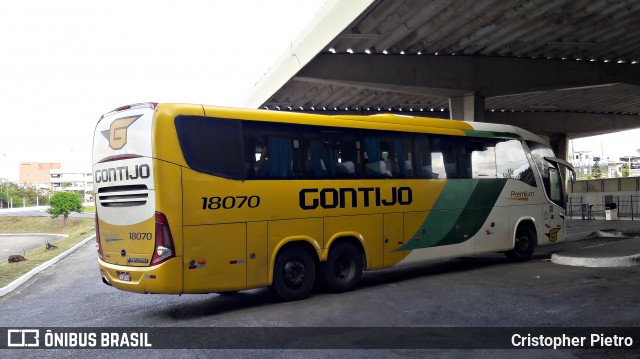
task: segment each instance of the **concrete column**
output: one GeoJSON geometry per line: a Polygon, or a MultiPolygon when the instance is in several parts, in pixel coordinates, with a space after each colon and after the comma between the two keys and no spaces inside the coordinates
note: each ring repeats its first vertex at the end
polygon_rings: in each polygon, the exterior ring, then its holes
{"type": "Polygon", "coordinates": [[[449,98],[450,119],[470,121],[484,122],[485,101],[483,97],[473,94],[461,97],[449,98]]]}
{"type": "MultiPolygon", "coordinates": [[[[549,136],[549,142],[557,158],[563,159],[571,163],[571,159],[568,158],[568,149],[569,143],[568,138],[566,134],[557,134],[549,136]]],[[[561,169],[562,177],[564,181],[564,188],[567,189],[567,192],[572,192],[573,187],[571,181],[570,183],[569,171],[565,169],[561,169]]]]}
{"type": "Polygon", "coordinates": [[[556,157],[570,162],[570,159],[568,159],[568,138],[566,134],[556,134],[549,137],[549,141],[551,146],[555,153],[556,157]]]}

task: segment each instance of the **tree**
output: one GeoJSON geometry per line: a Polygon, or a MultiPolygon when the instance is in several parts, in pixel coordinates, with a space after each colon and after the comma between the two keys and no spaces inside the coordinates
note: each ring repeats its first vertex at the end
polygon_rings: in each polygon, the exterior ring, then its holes
{"type": "Polygon", "coordinates": [[[599,178],[603,175],[602,174],[600,167],[598,163],[594,163],[593,167],[592,168],[592,176],[595,178],[599,178]]]}
{"type": "Polygon", "coordinates": [[[50,208],[46,211],[51,215],[52,218],[56,218],[61,215],[63,216],[63,223],[66,228],[68,216],[72,212],[83,212],[82,201],[79,195],[75,193],[69,192],[57,192],[53,194],[49,201],[50,208]]]}

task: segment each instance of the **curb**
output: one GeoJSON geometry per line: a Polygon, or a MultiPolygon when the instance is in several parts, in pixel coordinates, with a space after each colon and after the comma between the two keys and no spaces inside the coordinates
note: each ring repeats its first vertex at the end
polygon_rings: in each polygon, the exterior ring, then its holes
{"type": "Polygon", "coordinates": [[[610,267],[628,267],[638,265],[640,264],[640,254],[626,256],[599,258],[587,258],[575,257],[553,254],[551,257],[551,262],[561,265],[577,266],[597,268],[610,267]]]}
{"type": "Polygon", "coordinates": [[[640,238],[633,232],[625,232],[610,230],[600,230],[593,233],[591,237],[602,238],[627,238],[618,241],[599,244],[583,248],[562,253],[551,254],[551,262],[556,264],[563,265],[589,267],[596,268],[627,267],[640,265],[640,238]]]}
{"type": "Polygon", "coordinates": [[[0,298],[10,293],[24,283],[40,272],[63,259],[75,251],[80,247],[85,244],[92,239],[95,239],[95,234],[94,234],[84,239],[66,251],[62,253],[48,261],[39,265],[4,287],[0,288],[0,298]]]}
{"type": "Polygon", "coordinates": [[[63,237],[65,238],[69,236],[68,234],[62,234],[44,233],[3,233],[5,234],[0,234],[0,236],[50,236],[63,237]]]}

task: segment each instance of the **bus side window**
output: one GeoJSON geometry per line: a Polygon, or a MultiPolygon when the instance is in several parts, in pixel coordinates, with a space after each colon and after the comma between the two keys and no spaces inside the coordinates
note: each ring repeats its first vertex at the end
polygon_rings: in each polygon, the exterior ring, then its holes
{"type": "Polygon", "coordinates": [[[496,165],[496,158],[495,151],[496,141],[492,139],[470,139],[465,142],[467,153],[470,153],[471,174],[472,178],[483,179],[493,179],[497,178],[496,165]]]}
{"type": "Polygon", "coordinates": [[[243,125],[244,129],[245,155],[245,165],[247,173],[247,178],[260,178],[279,179],[294,178],[299,177],[300,166],[299,163],[299,127],[285,124],[264,123],[245,121],[243,125]]]}
{"type": "Polygon", "coordinates": [[[255,178],[257,172],[260,167],[264,162],[261,162],[264,156],[266,160],[266,147],[263,142],[262,139],[256,136],[245,136],[244,144],[245,148],[244,154],[245,158],[245,164],[246,176],[248,179],[255,178]]]}
{"type": "Polygon", "coordinates": [[[241,128],[240,121],[220,118],[180,115],[175,118],[174,122],[181,149],[188,166],[195,171],[208,174],[237,180],[245,178],[245,172],[242,165],[241,128]]]}
{"type": "Polygon", "coordinates": [[[380,139],[376,135],[375,133],[370,132],[365,134],[363,138],[366,175],[369,178],[381,178],[392,177],[391,172],[387,169],[389,168],[388,163],[389,154],[388,149],[382,148],[380,139]]]}
{"type": "Polygon", "coordinates": [[[329,158],[331,153],[327,148],[324,148],[322,141],[318,138],[314,138],[306,141],[306,147],[304,151],[305,155],[305,177],[316,178],[325,178],[331,176],[328,172],[330,168],[326,167],[328,163],[331,163],[329,158]]]}
{"type": "Polygon", "coordinates": [[[387,178],[391,177],[398,178],[409,178],[413,177],[412,150],[410,137],[406,136],[402,136],[392,132],[373,131],[369,131],[364,134],[363,138],[365,159],[365,165],[367,177],[376,178],[387,178]]]}
{"type": "Polygon", "coordinates": [[[438,178],[454,179],[458,178],[458,162],[456,147],[457,141],[453,138],[442,136],[437,136],[434,140],[434,146],[432,157],[432,161],[442,163],[443,171],[442,175],[438,178]]]}
{"type": "Polygon", "coordinates": [[[432,169],[431,147],[428,135],[416,135],[414,139],[414,150],[416,161],[416,173],[418,178],[427,179],[435,178],[432,169]]]}
{"type": "Polygon", "coordinates": [[[360,143],[357,131],[334,128],[310,126],[305,126],[303,129],[303,137],[301,149],[303,156],[303,173],[305,178],[356,178],[360,177],[361,170],[360,151],[360,143]]]}
{"type": "Polygon", "coordinates": [[[526,155],[525,151],[521,142],[517,140],[502,140],[496,144],[496,149],[495,153],[496,157],[497,174],[499,178],[510,178],[519,180],[532,186],[536,187],[535,177],[526,155]]]}
{"type": "Polygon", "coordinates": [[[395,136],[389,144],[389,146],[391,155],[390,156],[391,170],[393,177],[402,178],[413,178],[412,151],[410,138],[402,136],[395,136]]]}

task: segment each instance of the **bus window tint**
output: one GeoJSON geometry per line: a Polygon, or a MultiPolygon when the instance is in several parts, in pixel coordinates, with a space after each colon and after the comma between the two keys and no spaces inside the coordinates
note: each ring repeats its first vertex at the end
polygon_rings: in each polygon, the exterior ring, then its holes
{"type": "Polygon", "coordinates": [[[387,168],[388,149],[385,143],[378,138],[377,133],[373,132],[366,132],[363,137],[365,172],[367,178],[379,178],[392,177],[391,173],[387,168]]]}
{"type": "Polygon", "coordinates": [[[177,116],[174,121],[180,145],[186,162],[189,167],[196,171],[231,179],[242,179],[244,175],[242,165],[240,142],[240,122],[235,120],[198,116],[177,116]]]}
{"type": "Polygon", "coordinates": [[[407,136],[396,136],[393,139],[393,147],[395,156],[393,156],[391,164],[391,170],[395,177],[402,178],[414,178],[413,161],[413,156],[411,142],[410,138],[407,136]]]}
{"type": "Polygon", "coordinates": [[[432,162],[441,166],[441,171],[438,170],[439,178],[456,179],[465,177],[459,177],[459,166],[464,166],[464,163],[458,161],[458,143],[455,138],[444,136],[434,136],[432,144],[432,162]]]}
{"type": "Polygon", "coordinates": [[[444,163],[442,154],[438,147],[438,152],[434,147],[433,140],[433,136],[424,134],[414,136],[414,143],[415,163],[416,167],[414,172],[417,178],[430,179],[446,178],[446,172],[444,168],[444,163]]]}
{"type": "Polygon", "coordinates": [[[562,204],[563,202],[562,180],[561,179],[559,170],[555,168],[549,168],[549,184],[550,182],[549,191],[549,198],[554,202],[558,204],[562,204]]]}
{"type": "Polygon", "coordinates": [[[300,159],[299,138],[300,132],[298,126],[285,124],[279,124],[245,121],[243,124],[245,154],[244,159],[246,175],[247,178],[296,178],[300,177],[300,159]]]}
{"type": "Polygon", "coordinates": [[[303,173],[305,178],[357,178],[361,177],[360,142],[357,131],[340,129],[341,128],[330,128],[310,126],[303,126],[302,152],[303,173]]]}
{"type": "Polygon", "coordinates": [[[411,151],[411,142],[409,137],[389,132],[380,132],[368,131],[363,134],[364,153],[365,161],[365,173],[368,178],[409,178],[413,177],[413,171],[411,151]]]}
{"type": "Polygon", "coordinates": [[[552,187],[556,184],[552,184],[550,180],[550,170],[554,168],[544,157],[554,157],[553,150],[548,146],[538,142],[528,141],[526,143],[530,150],[534,162],[538,168],[546,193],[552,201],[560,206],[564,205],[561,199],[552,198],[552,187]]]}
{"type": "Polygon", "coordinates": [[[466,141],[466,153],[470,153],[471,159],[471,166],[472,178],[479,179],[493,179],[497,178],[496,169],[496,153],[495,148],[496,144],[496,140],[477,139],[474,139],[466,141]]]}
{"type": "Polygon", "coordinates": [[[517,140],[504,140],[497,143],[495,152],[498,178],[509,178],[521,181],[535,187],[536,184],[532,169],[527,158],[525,151],[521,142],[517,140]]]}

